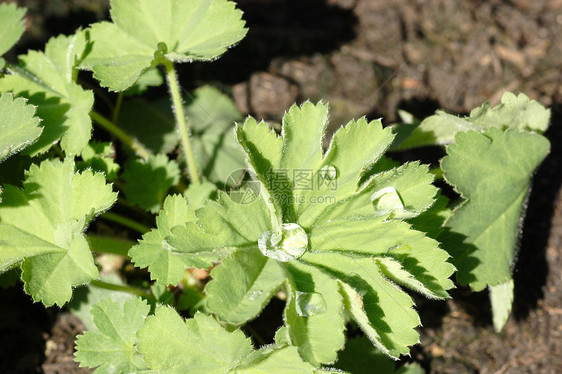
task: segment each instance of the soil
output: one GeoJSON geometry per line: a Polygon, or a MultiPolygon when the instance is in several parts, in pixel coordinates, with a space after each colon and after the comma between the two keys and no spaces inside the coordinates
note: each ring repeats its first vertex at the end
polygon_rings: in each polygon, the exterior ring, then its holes
{"type": "MultiPolygon", "coordinates": [[[[505,90],[523,92],[552,109],[552,124],[546,134],[552,144],[552,151],[535,175],[515,270],[515,298],[513,314],[502,333],[494,334],[487,293],[473,293],[461,286],[452,293],[453,298],[445,302],[416,299],[424,327],[420,328],[421,344],[413,348],[411,361],[418,361],[430,373],[562,373],[562,0],[413,0],[239,0],[250,30],[243,42],[215,63],[183,65],[179,75],[187,90],[206,82],[212,82],[230,90],[240,110],[256,116],[278,121],[291,102],[322,99],[330,102],[332,113],[331,122],[335,126],[366,114],[370,118],[383,117],[386,124],[396,120],[398,108],[407,110],[421,118],[440,108],[463,114],[486,100],[496,105],[505,90]]],[[[90,371],[78,368],[72,360],[74,337],[84,328],[78,320],[63,310],[45,309],[23,294],[20,286],[0,291],[0,373],[81,373],[90,371]]],[[[40,48],[48,34],[72,33],[76,27],[107,17],[108,1],[59,1],[18,1],[30,8],[27,39],[16,52],[22,53],[28,48],[40,48]]]]}

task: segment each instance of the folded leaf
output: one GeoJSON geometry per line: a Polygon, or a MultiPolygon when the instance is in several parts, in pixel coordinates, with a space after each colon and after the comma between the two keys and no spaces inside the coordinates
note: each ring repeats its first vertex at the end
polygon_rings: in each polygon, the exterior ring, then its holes
{"type": "Polygon", "coordinates": [[[168,197],[157,221],[158,228],[144,235],[139,244],[131,249],[130,254],[134,263],[138,266],[143,267],[148,266],[152,277],[162,284],[175,284],[182,278],[184,266],[206,268],[232,252],[236,247],[249,248],[256,248],[259,235],[269,227],[270,218],[267,211],[263,207],[264,203],[260,198],[247,205],[235,203],[225,193],[221,193],[217,202],[208,201],[202,208],[197,210],[195,214],[187,205],[184,198],[176,197],[168,197]],[[179,211],[183,212],[175,219],[169,218],[173,211],[179,211]]]}

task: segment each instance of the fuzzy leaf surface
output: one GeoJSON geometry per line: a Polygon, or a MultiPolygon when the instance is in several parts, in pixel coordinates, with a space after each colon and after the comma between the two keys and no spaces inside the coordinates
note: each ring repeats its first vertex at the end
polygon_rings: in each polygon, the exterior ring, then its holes
{"type": "Polygon", "coordinates": [[[549,125],[551,111],[522,93],[516,95],[510,92],[505,92],[501,99],[501,103],[493,107],[487,102],[472,110],[468,117],[459,117],[439,110],[435,115],[428,117],[422,121],[421,125],[414,129],[410,137],[400,144],[400,148],[404,149],[428,145],[445,145],[453,142],[456,133],[472,130],[481,131],[494,127],[504,130],[509,129],[515,129],[543,133],[549,125]]]}
{"type": "Polygon", "coordinates": [[[0,204],[0,239],[0,269],[4,270],[20,263],[23,271],[22,276],[26,292],[30,294],[35,301],[41,301],[48,306],[55,304],[62,305],[71,299],[72,287],[84,284],[97,277],[98,271],[94,264],[92,256],[83,233],[89,222],[97,215],[111,207],[116,199],[116,195],[105,181],[103,175],[85,171],[80,174],[74,172],[74,162],[68,160],[63,163],[59,161],[43,161],[40,166],[32,165],[26,176],[23,190],[10,186],[5,186],[2,204],[0,204]]]}
{"type": "Polygon", "coordinates": [[[89,114],[94,100],[92,92],[83,89],[75,83],[76,77],[76,72],[75,68],[82,56],[86,47],[86,40],[83,32],[79,32],[75,35],[54,37],[49,40],[45,47],[45,52],[31,51],[24,55],[19,56],[19,65],[9,69],[12,74],[4,76],[0,81],[0,92],[11,92],[29,99],[29,103],[37,106],[37,116],[43,119],[44,130],[37,142],[28,148],[24,153],[34,155],[47,151],[51,145],[61,139],[61,148],[68,153],[78,155],[87,144],[91,136],[92,123],[89,114]]]}
{"type": "Polygon", "coordinates": [[[156,219],[157,227],[144,235],[137,245],[136,245],[128,252],[136,266],[141,268],[148,267],[152,279],[155,279],[158,283],[166,285],[171,284],[177,284],[182,277],[184,272],[184,261],[180,253],[176,253],[168,246],[164,244],[167,236],[171,234],[171,229],[176,226],[182,226],[195,220],[195,213],[187,204],[185,197],[178,195],[169,195],[164,202],[164,206],[156,219]]]}
{"type": "Polygon", "coordinates": [[[343,296],[345,308],[351,316],[377,348],[388,355],[396,358],[409,352],[409,346],[416,344],[419,340],[418,332],[414,329],[421,323],[419,317],[413,308],[413,301],[404,291],[385,278],[373,258],[354,259],[353,257],[336,254],[313,255],[305,257],[316,265],[326,269],[336,275],[344,285],[340,290],[343,296]]]}
{"type": "Polygon", "coordinates": [[[222,258],[223,263],[216,266],[206,289],[208,296],[207,309],[223,321],[238,325],[255,318],[282,282],[288,295],[284,315],[286,326],[278,340],[296,346],[301,357],[315,366],[334,362],[344,343],[344,311],[351,313],[374,344],[393,357],[408,353],[409,346],[419,341],[415,328],[420,322],[410,297],[389,279],[433,298],[446,298],[453,285],[449,279],[455,268],[447,262],[449,254],[439,248],[437,242],[412,229],[404,220],[417,217],[434,203],[436,191],[427,167],[418,163],[409,163],[397,168],[388,165],[377,172],[372,169],[394,138],[389,130],[384,130],[379,121],[354,120],[338,132],[326,154],[322,151],[323,132],[327,124],[327,105],[306,103],[301,107],[295,106],[288,111],[281,137],[271,131],[267,125],[250,118],[236,128],[236,136],[246,155],[246,160],[254,176],[251,198],[237,200],[224,193],[219,194],[217,201],[207,201],[195,213],[195,220],[173,228],[159,245],[181,256],[184,266],[207,267],[222,258]],[[325,175],[323,167],[337,165],[339,170],[329,176],[335,187],[314,185],[311,192],[301,192],[298,173],[310,172],[312,176],[325,175]],[[369,302],[352,304],[345,299],[354,292],[369,302]],[[351,274],[351,278],[345,281],[346,289],[340,282],[351,274]],[[313,198],[295,199],[296,196],[313,198]],[[326,198],[319,203],[317,197],[326,198]]]}
{"type": "Polygon", "coordinates": [[[175,284],[181,279],[184,267],[193,267],[206,268],[232,252],[236,247],[251,248],[256,248],[259,235],[268,228],[269,219],[267,210],[263,208],[263,202],[260,198],[247,205],[237,204],[231,200],[229,196],[223,193],[216,202],[209,201],[200,209],[195,212],[185,202],[185,198],[175,197],[168,197],[165,205],[158,218],[156,229],[144,235],[139,244],[131,249],[130,254],[134,263],[141,267],[148,266],[152,277],[162,284],[175,284]]]}
{"type": "Polygon", "coordinates": [[[79,362],[81,367],[97,368],[94,373],[119,373],[123,372],[136,374],[145,373],[273,373],[313,373],[322,372],[300,358],[296,347],[288,346],[266,346],[256,351],[252,349],[251,343],[239,329],[228,333],[212,317],[199,313],[186,321],[173,309],[165,306],[157,305],[155,314],[147,317],[150,307],[138,297],[122,302],[106,299],[95,305],[92,310],[95,325],[92,331],[88,331],[78,337],[76,346],[75,361],[79,362]]]}
{"type": "Polygon", "coordinates": [[[499,333],[503,328],[507,322],[511,311],[514,294],[514,281],[511,279],[504,283],[490,287],[490,301],[492,308],[494,330],[499,333]]]}
{"type": "Polygon", "coordinates": [[[271,373],[284,373],[291,374],[314,373],[326,373],[330,371],[323,371],[317,369],[309,363],[303,361],[298,352],[297,348],[292,346],[287,346],[280,348],[272,347],[265,347],[255,351],[244,360],[242,364],[236,367],[235,372],[240,373],[262,374],[271,373]]]}
{"type": "Polygon", "coordinates": [[[141,75],[159,62],[155,57],[159,43],[165,43],[167,51],[162,51],[166,58],[174,62],[213,60],[221,55],[230,47],[241,40],[246,34],[245,22],[241,18],[242,12],[236,8],[233,2],[225,0],[194,0],[190,1],[176,0],[110,0],[112,22],[94,23],[88,31],[93,44],[92,50],[82,63],[81,67],[91,70],[103,86],[115,91],[122,91],[133,85],[141,75]]]}
{"type": "Polygon", "coordinates": [[[0,32],[0,56],[7,52],[19,40],[25,29],[24,21],[23,18],[26,12],[26,8],[18,8],[15,3],[2,3],[0,6],[0,25],[2,25],[0,32]]]}
{"type": "Polygon", "coordinates": [[[108,298],[93,306],[91,311],[95,325],[95,329],[78,336],[76,343],[75,361],[79,362],[81,367],[94,367],[99,366],[94,373],[99,374],[122,373],[132,373],[148,368],[136,348],[138,341],[136,333],[145,323],[150,307],[146,302],[138,298],[129,299],[123,303],[119,303],[108,298]]]}
{"type": "Polygon", "coordinates": [[[447,156],[443,159],[441,164],[446,179],[465,199],[464,204],[455,210],[446,223],[446,228],[441,237],[453,257],[453,262],[458,269],[457,278],[462,285],[469,284],[473,290],[480,291],[488,285],[495,286],[511,279],[511,268],[519,235],[524,202],[528,192],[532,173],[547,155],[550,147],[548,140],[541,135],[510,130],[504,132],[493,127],[482,134],[473,131],[457,134],[454,143],[447,148],[447,156]]]}
{"type": "Polygon", "coordinates": [[[35,109],[33,106],[26,104],[25,100],[21,98],[14,99],[11,94],[2,94],[0,97],[0,162],[4,161],[5,159],[27,147],[35,141],[42,134],[42,128],[39,127],[40,119],[35,116],[35,109]]]}
{"type": "Polygon", "coordinates": [[[337,280],[315,267],[294,262],[286,265],[289,275],[288,283],[290,291],[284,314],[284,321],[288,328],[288,334],[292,344],[297,346],[302,357],[316,366],[322,363],[333,363],[337,358],[337,351],[343,348],[345,342],[344,329],[344,322],[341,315],[343,308],[343,301],[338,289],[337,280]]]}
{"type": "Polygon", "coordinates": [[[160,373],[202,373],[227,372],[252,351],[252,344],[239,329],[231,333],[226,331],[211,317],[198,313],[192,318],[185,321],[172,308],[159,306],[154,315],[148,318],[143,328],[139,330],[137,334],[139,341],[138,350],[149,365],[151,369],[156,370],[160,373]]]}
{"type": "Polygon", "coordinates": [[[207,307],[220,315],[223,320],[232,324],[241,324],[256,317],[282,284],[286,276],[283,267],[276,261],[260,255],[255,250],[246,252],[238,251],[223,260],[222,266],[215,267],[211,273],[212,281],[206,286],[206,293],[208,294],[207,307]]]}
{"type": "MultiPolygon", "coordinates": [[[[238,141],[245,151],[248,164],[261,186],[260,197],[273,203],[272,215],[281,217],[283,224],[294,222],[303,228],[308,238],[308,249],[301,258],[279,264],[286,269],[288,300],[284,314],[288,330],[286,338],[297,346],[302,357],[315,365],[333,362],[344,341],[338,339],[343,330],[336,320],[342,321],[341,310],[353,307],[344,301],[347,295],[337,282],[345,274],[360,272],[347,288],[369,293],[372,307],[357,310],[355,316],[362,328],[383,351],[394,357],[408,353],[408,346],[417,343],[418,337],[415,329],[420,319],[412,308],[411,298],[387,279],[391,279],[431,298],[445,298],[453,284],[449,278],[455,269],[448,261],[449,255],[438,247],[438,243],[400,220],[416,218],[432,205],[437,191],[426,166],[411,162],[398,168],[384,167],[378,172],[372,169],[394,140],[390,129],[383,129],[380,121],[352,121],[337,131],[326,152],[322,152],[323,132],[327,124],[327,107],[323,104],[304,103],[302,107],[292,107],[285,117],[281,137],[271,131],[265,123],[258,123],[250,117],[236,129],[238,141]],[[313,316],[303,316],[303,306],[299,298],[318,306],[323,298],[328,308],[313,316]],[[332,339],[321,338],[318,332],[330,325],[323,318],[331,320],[332,339]],[[377,280],[372,280],[372,270],[378,274],[377,280]],[[307,180],[313,183],[304,188],[307,180]],[[331,178],[326,181],[326,170],[331,178]]],[[[222,318],[222,313],[209,304],[209,309],[222,318]]],[[[225,293],[234,291],[222,281],[225,293]]]]}

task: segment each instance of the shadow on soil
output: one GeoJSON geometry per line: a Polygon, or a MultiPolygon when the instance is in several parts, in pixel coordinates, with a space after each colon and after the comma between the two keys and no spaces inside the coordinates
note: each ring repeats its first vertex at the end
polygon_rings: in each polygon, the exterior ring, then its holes
{"type": "Polygon", "coordinates": [[[562,185],[562,104],[558,103],[552,106],[552,118],[550,127],[545,134],[551,142],[551,151],[534,176],[532,190],[529,197],[526,217],[523,226],[523,235],[514,272],[515,289],[513,314],[519,320],[525,319],[531,311],[537,306],[537,302],[544,296],[542,288],[545,284],[549,271],[546,259],[546,250],[551,229],[551,223],[554,212],[554,205],[557,194],[562,185]]]}
{"type": "Polygon", "coordinates": [[[202,81],[216,81],[226,85],[237,83],[248,79],[253,72],[267,70],[272,59],[276,57],[290,57],[329,53],[355,37],[354,26],[357,21],[351,10],[327,5],[325,0],[273,0],[269,1],[257,0],[238,0],[237,5],[244,13],[243,17],[250,31],[240,44],[228,52],[213,64],[205,63],[184,64],[178,67],[183,81],[195,83],[195,79],[202,81]]]}

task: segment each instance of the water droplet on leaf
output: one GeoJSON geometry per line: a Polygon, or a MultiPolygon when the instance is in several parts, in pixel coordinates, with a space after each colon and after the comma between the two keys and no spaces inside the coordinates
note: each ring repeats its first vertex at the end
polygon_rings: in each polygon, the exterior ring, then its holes
{"type": "Polygon", "coordinates": [[[405,211],[403,202],[398,193],[394,187],[386,187],[372,194],[370,198],[373,204],[374,210],[380,215],[393,214],[400,213],[405,211]]]}
{"type": "Polygon", "coordinates": [[[287,262],[300,257],[305,253],[308,248],[308,236],[302,227],[295,223],[286,223],[281,225],[281,232],[277,233],[270,231],[266,231],[261,234],[258,241],[258,246],[261,252],[266,256],[282,262],[287,262]]]}
{"type": "Polygon", "coordinates": [[[253,300],[251,301],[258,299],[263,293],[263,291],[261,290],[257,290],[249,292],[247,296],[249,300],[253,300]]]}
{"type": "Polygon", "coordinates": [[[313,292],[313,293],[302,292],[296,291],[296,310],[299,315],[305,317],[309,317],[320,314],[325,313],[327,309],[327,305],[325,299],[321,294],[313,292]]]}

